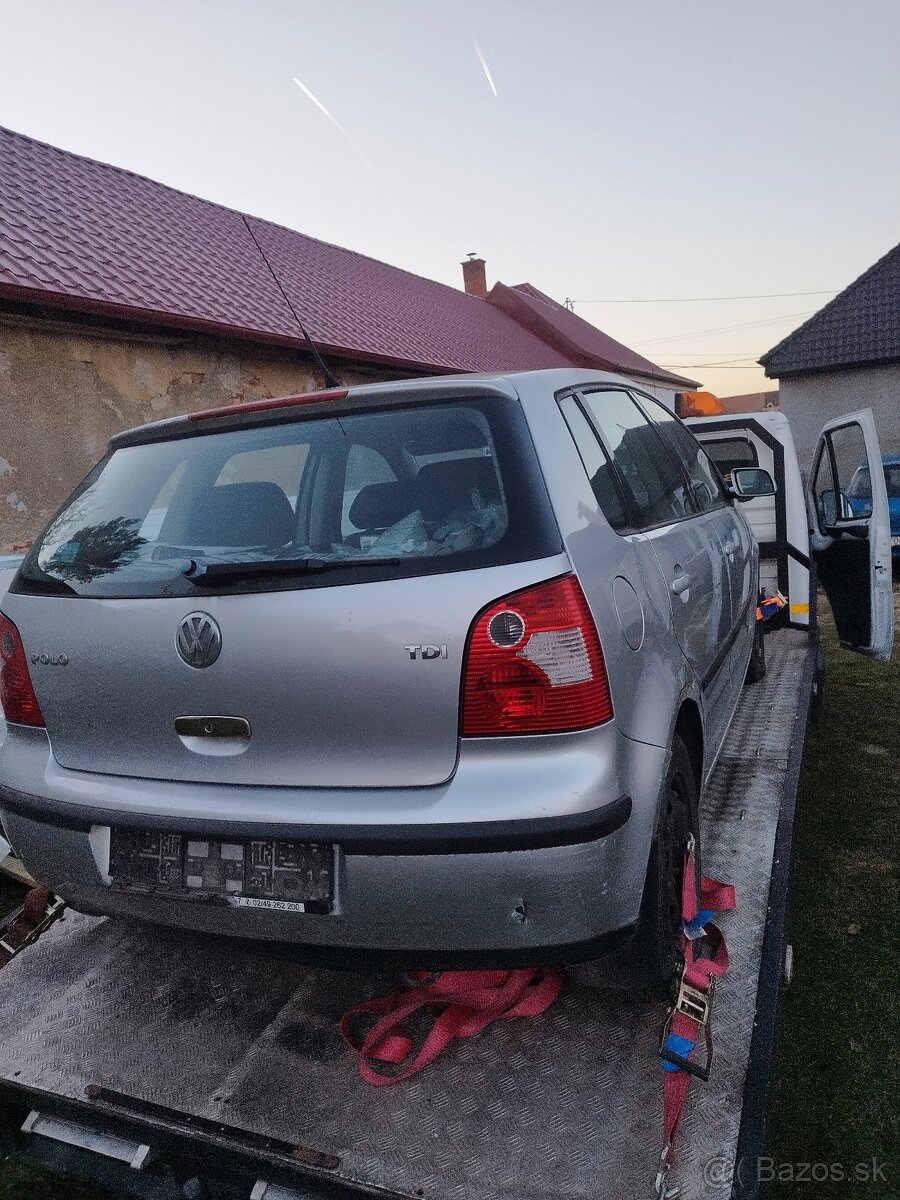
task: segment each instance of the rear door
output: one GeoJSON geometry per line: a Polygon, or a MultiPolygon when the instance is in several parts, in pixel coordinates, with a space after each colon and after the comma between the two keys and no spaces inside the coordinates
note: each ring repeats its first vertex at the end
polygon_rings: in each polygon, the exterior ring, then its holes
{"type": "Polygon", "coordinates": [[[662,574],[669,597],[673,632],[704,692],[711,732],[715,736],[722,707],[718,704],[723,687],[728,687],[729,669],[721,650],[731,629],[731,601],[726,561],[716,530],[716,512],[699,512],[691,499],[689,480],[678,459],[669,451],[657,427],[652,424],[630,394],[622,390],[606,389],[583,393],[584,403],[619,472],[637,528],[643,533],[662,574]]]}
{"type": "Polygon", "coordinates": [[[661,436],[687,476],[692,504],[705,517],[711,543],[719,550],[713,552],[714,564],[722,573],[722,617],[716,632],[717,640],[713,668],[723,664],[726,669],[716,672],[717,700],[721,697],[727,708],[728,690],[734,695],[743,681],[752,633],[749,607],[756,602],[756,552],[747,523],[725,492],[720,476],[703,447],[679,419],[657,402],[641,394],[639,400],[654,422],[661,436]]]}
{"type": "Polygon", "coordinates": [[[888,661],[893,645],[894,610],[892,588],[890,526],[887,494],[874,418],[870,408],[828,422],[819,437],[807,494],[810,522],[810,547],[818,569],[818,576],[829,600],[840,639],[848,647],[888,661]]]}

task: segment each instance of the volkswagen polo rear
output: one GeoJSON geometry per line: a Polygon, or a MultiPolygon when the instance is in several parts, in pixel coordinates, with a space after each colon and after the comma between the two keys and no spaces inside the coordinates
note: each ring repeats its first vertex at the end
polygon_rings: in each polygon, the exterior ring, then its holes
{"type": "Polygon", "coordinates": [[[573,569],[519,395],[510,381],[473,379],[370,387],[199,413],[122,434],[34,545],[1,605],[2,699],[10,731],[0,753],[0,798],[5,829],[32,873],[78,908],[226,934],[349,952],[387,952],[430,962],[584,957],[637,915],[663,753],[637,749],[618,729],[613,708],[617,648],[601,645],[595,614],[573,569]],[[641,829],[627,819],[640,792],[641,829]]]}

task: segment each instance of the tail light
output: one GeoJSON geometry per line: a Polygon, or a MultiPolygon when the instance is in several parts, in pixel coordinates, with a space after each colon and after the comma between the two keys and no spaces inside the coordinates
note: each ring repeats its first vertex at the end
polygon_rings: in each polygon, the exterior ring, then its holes
{"type": "Polygon", "coordinates": [[[461,727],[462,736],[569,731],[589,727],[611,719],[613,711],[601,645],[587,603],[576,577],[569,575],[502,598],[485,610],[477,619],[469,635],[465,661],[461,727]]]}
{"type": "Polygon", "coordinates": [[[16,626],[0,612],[0,704],[6,719],[10,723],[41,727],[45,724],[32,684],[23,643],[16,626]]]}

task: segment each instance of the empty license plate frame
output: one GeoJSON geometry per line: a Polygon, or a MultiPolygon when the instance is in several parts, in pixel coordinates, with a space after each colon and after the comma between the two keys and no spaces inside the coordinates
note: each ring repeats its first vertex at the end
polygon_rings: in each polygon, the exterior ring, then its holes
{"type": "Polygon", "coordinates": [[[325,914],[333,909],[335,848],[332,844],[271,839],[233,839],[213,838],[151,830],[112,827],[110,831],[109,875],[113,888],[132,893],[225,902],[239,907],[325,914]]]}

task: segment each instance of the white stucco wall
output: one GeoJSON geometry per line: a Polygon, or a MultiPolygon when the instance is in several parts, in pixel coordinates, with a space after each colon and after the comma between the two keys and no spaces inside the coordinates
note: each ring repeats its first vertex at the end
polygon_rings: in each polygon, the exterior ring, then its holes
{"type": "Polygon", "coordinates": [[[629,376],[640,389],[658,400],[674,413],[676,390],[670,386],[666,386],[656,381],[632,372],[629,376]]]}
{"type": "Polygon", "coordinates": [[[818,435],[822,427],[828,420],[861,408],[870,407],[874,411],[882,453],[900,453],[900,365],[845,370],[779,380],[781,410],[789,417],[801,467],[805,472],[810,469],[818,435]]]}

